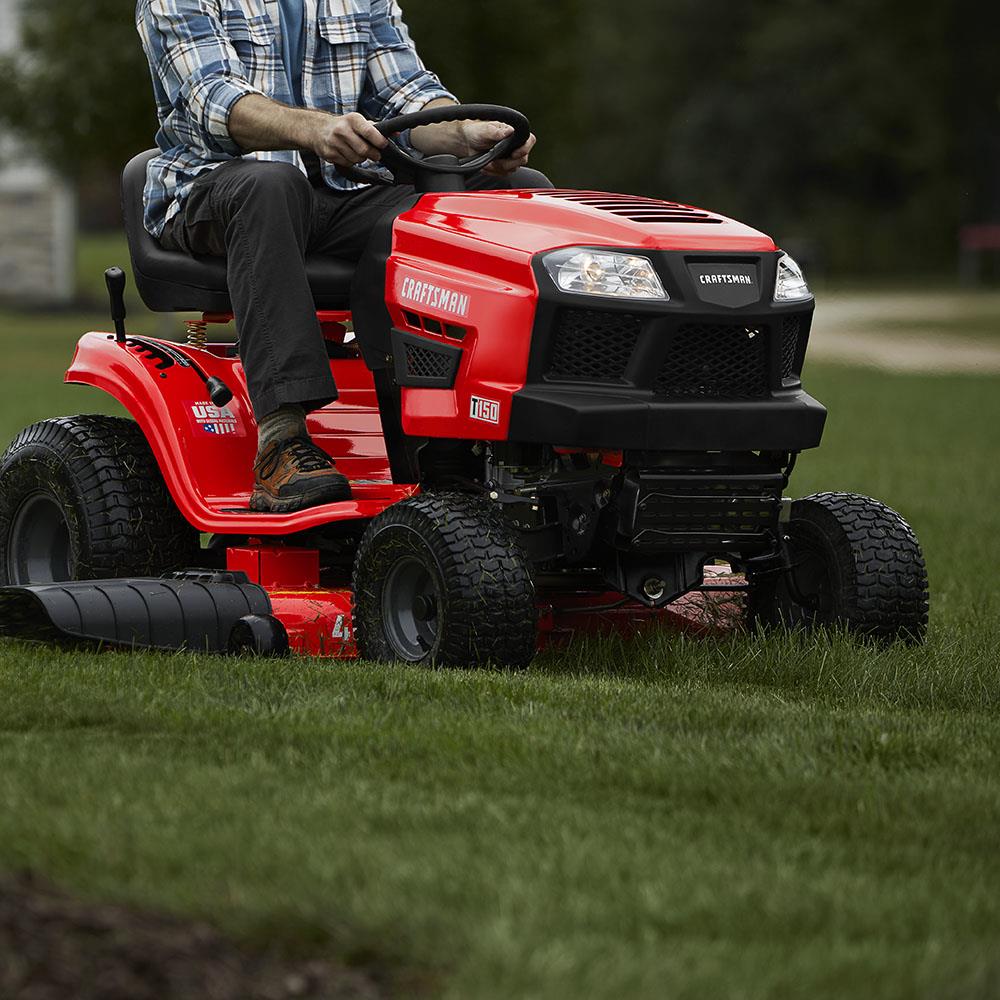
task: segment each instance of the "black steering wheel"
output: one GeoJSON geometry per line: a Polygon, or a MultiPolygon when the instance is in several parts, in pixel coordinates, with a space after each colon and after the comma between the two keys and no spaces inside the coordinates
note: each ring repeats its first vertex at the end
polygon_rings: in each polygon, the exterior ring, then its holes
{"type": "Polygon", "coordinates": [[[348,179],[370,184],[389,185],[403,183],[421,172],[467,176],[474,175],[499,159],[507,157],[527,142],[531,133],[529,120],[518,111],[502,106],[473,104],[443,106],[385,120],[375,124],[379,132],[388,139],[388,145],[381,153],[381,161],[393,174],[390,180],[383,172],[355,167],[337,166],[338,172],[348,179]],[[447,154],[422,158],[415,157],[396,142],[393,137],[405,131],[424,126],[466,120],[499,122],[510,125],[514,131],[490,150],[476,156],[462,159],[447,154]]]}

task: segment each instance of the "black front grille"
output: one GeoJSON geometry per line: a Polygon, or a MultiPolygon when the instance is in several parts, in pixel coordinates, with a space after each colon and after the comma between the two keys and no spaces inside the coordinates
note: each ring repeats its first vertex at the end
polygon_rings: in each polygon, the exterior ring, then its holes
{"type": "Polygon", "coordinates": [[[591,381],[623,384],[628,364],[637,345],[642,327],[641,319],[633,314],[579,309],[564,309],[559,314],[546,377],[553,380],[566,381],[591,381]]]}
{"type": "Polygon", "coordinates": [[[788,379],[795,378],[799,373],[798,369],[799,343],[801,327],[800,317],[794,316],[788,316],[783,319],[782,326],[781,354],[782,358],[782,379],[788,379]]]}
{"type": "Polygon", "coordinates": [[[684,324],[672,335],[670,347],[654,384],[654,394],[667,398],[682,398],[743,399],[765,397],[769,390],[768,363],[768,326],[684,324]]]}
{"type": "Polygon", "coordinates": [[[572,383],[583,382],[650,390],[660,399],[720,399],[741,400],[765,398],[784,381],[799,378],[808,325],[801,315],[775,317],[772,323],[730,323],[682,322],[682,317],[646,316],[612,310],[563,308],[556,313],[553,332],[547,346],[547,359],[542,372],[546,381],[572,383]]]}
{"type": "Polygon", "coordinates": [[[408,342],[406,346],[406,368],[407,376],[411,378],[447,379],[451,375],[453,364],[450,356],[408,342]]]}

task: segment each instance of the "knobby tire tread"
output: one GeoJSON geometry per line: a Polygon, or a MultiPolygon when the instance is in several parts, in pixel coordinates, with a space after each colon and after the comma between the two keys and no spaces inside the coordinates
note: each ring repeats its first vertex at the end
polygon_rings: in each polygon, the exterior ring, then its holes
{"type": "MultiPolygon", "coordinates": [[[[835,596],[839,612],[838,621],[821,624],[845,624],[854,633],[885,640],[922,641],[926,633],[929,609],[927,570],[921,548],[913,530],[903,517],[883,503],[861,495],[837,492],[822,492],[794,501],[791,522],[807,521],[822,534],[835,556],[838,585],[835,596]]],[[[757,585],[751,601],[752,612],[765,623],[775,624],[776,584],[772,582],[757,585]]]]}
{"type": "MultiPolygon", "coordinates": [[[[192,565],[200,549],[198,532],[184,520],[171,497],[149,445],[137,423],[124,418],[100,415],[82,415],[49,419],[35,424],[20,432],[0,459],[0,545],[5,544],[10,521],[15,514],[18,497],[35,480],[41,485],[48,481],[58,482],[67,495],[76,499],[75,509],[67,512],[71,530],[82,542],[76,549],[76,577],[83,579],[153,576],[192,565]]],[[[6,572],[0,559],[0,573],[6,572]]]]}
{"type": "Polygon", "coordinates": [[[356,638],[363,657],[378,660],[394,658],[379,626],[380,606],[379,576],[387,570],[380,557],[388,529],[401,526],[420,538],[438,564],[445,591],[446,615],[433,661],[442,666],[469,666],[489,663],[520,668],[530,662],[535,652],[537,617],[534,587],[526,557],[496,505],[484,499],[460,493],[428,493],[396,504],[374,520],[365,533],[358,548],[353,584],[356,638]]]}

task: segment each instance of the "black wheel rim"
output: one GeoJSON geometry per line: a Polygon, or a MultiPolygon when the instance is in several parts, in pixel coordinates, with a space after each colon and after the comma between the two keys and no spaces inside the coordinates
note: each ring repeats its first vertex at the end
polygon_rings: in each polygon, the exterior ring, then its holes
{"type": "Polygon", "coordinates": [[[405,661],[418,662],[426,659],[436,646],[439,628],[439,596],[434,578],[424,563],[415,557],[404,557],[396,562],[387,576],[382,591],[382,616],[385,633],[394,654],[405,661]]]}
{"type": "Polygon", "coordinates": [[[12,584],[25,585],[68,581],[72,579],[74,563],[68,523],[60,504],[49,493],[39,492],[31,495],[22,502],[11,524],[8,549],[8,578],[12,584]]]}

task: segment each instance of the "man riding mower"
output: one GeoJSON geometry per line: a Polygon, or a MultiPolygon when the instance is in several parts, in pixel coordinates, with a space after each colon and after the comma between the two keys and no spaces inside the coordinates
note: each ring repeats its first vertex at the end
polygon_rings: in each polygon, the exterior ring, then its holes
{"type": "Polygon", "coordinates": [[[713,213],[650,198],[554,189],[522,171],[533,141],[526,119],[508,108],[455,105],[416,59],[394,3],[321,2],[317,19],[304,19],[302,75],[285,73],[273,3],[223,3],[215,19],[200,0],[147,0],[139,6],[158,33],[146,43],[161,80],[161,150],[135,158],[124,171],[123,200],[137,286],[150,309],[199,313],[183,345],[125,332],[122,272],[108,272],[116,331],[83,336],[66,381],[104,388],[128,409],[135,421],[93,416],[46,421],[21,432],[0,465],[0,633],[174,649],[284,651],[444,664],[526,664],[541,643],[580,632],[678,625],[674,602],[684,595],[740,590],[749,620],[767,625],[840,627],[883,639],[921,640],[927,623],[927,575],[917,539],[899,515],[868,498],[829,492],[791,503],[783,495],[799,452],[819,445],[827,412],[800,383],[815,302],[798,266],[765,235],[713,213]],[[276,105],[253,89],[266,81],[277,99],[349,93],[351,83],[376,124],[276,105]],[[209,343],[207,327],[235,315],[239,346],[209,343]],[[316,115],[289,153],[288,115],[316,115]],[[743,576],[718,583],[718,563],[743,576]]]}
{"type": "MultiPolygon", "coordinates": [[[[166,249],[227,258],[230,297],[239,330],[249,393],[259,430],[253,510],[287,512],[351,497],[349,482],[306,434],[305,416],[338,398],[303,261],[307,253],[356,263],[380,218],[414,204],[412,188],[384,184],[387,176],[352,170],[360,163],[378,161],[388,141],[372,122],[413,111],[455,107],[456,100],[418,58],[395,0],[361,4],[327,0],[281,0],[268,6],[261,0],[229,0],[207,5],[201,0],[144,0],[138,7],[137,22],[151,69],[160,123],[159,154],[147,165],[145,227],[166,249]]],[[[400,138],[411,151],[430,156],[468,156],[489,151],[512,132],[509,124],[449,119],[408,131],[400,138]]],[[[533,136],[491,161],[490,173],[477,176],[476,187],[504,186],[531,187],[547,184],[541,175],[523,169],[535,140],[533,136]]]]}

